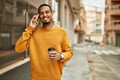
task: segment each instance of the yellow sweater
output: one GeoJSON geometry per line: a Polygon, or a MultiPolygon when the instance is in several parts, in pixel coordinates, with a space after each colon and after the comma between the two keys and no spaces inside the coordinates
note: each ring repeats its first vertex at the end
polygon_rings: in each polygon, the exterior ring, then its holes
{"type": "Polygon", "coordinates": [[[56,27],[52,29],[48,30],[45,29],[41,27],[35,29],[30,26],[28,27],[27,27],[23,33],[23,34],[18,40],[16,43],[15,48],[16,52],[20,53],[24,51],[28,48],[29,48],[30,52],[30,62],[31,68],[30,66],[31,70],[31,80],[59,80],[61,79],[62,71],[62,70],[64,66],[64,62],[68,61],[72,56],[73,55],[68,39],[67,35],[64,29],[59,27],[56,27]],[[49,47],[53,47],[55,48],[57,52],[61,53],[65,56],[64,59],[56,61],[57,60],[50,60],[48,57],[48,49],[49,47]]]}

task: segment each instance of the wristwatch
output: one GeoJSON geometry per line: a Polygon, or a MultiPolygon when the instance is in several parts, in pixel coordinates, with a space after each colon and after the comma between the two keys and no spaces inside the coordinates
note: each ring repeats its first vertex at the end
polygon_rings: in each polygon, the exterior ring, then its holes
{"type": "Polygon", "coordinates": [[[61,55],[61,59],[64,59],[64,55],[62,53],[61,55]]]}

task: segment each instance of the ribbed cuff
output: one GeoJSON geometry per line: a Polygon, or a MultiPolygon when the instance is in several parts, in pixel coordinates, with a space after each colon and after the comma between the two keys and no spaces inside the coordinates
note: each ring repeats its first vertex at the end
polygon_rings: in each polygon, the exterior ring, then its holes
{"type": "Polygon", "coordinates": [[[35,29],[31,26],[28,26],[26,29],[29,31],[33,31],[35,29]]]}

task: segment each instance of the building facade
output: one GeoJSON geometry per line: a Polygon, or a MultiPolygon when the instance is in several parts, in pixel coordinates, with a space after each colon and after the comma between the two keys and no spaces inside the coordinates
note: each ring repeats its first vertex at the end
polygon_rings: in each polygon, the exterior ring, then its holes
{"type": "Polygon", "coordinates": [[[32,18],[33,14],[36,14],[37,12],[37,11],[36,7],[33,6],[29,4],[24,0],[20,1],[22,0],[0,0],[0,68],[3,67],[10,62],[17,61],[15,60],[24,59],[22,58],[27,57],[25,52],[22,53],[24,54],[16,54],[14,50],[14,47],[16,42],[19,37],[20,35],[21,37],[22,33],[28,24],[29,19],[32,18]]]}
{"type": "Polygon", "coordinates": [[[77,43],[79,43],[83,42],[85,37],[86,31],[86,12],[83,4],[82,3],[81,1],[80,6],[80,11],[79,16],[80,18],[77,23],[78,25],[74,28],[74,32],[75,32],[78,38],[77,39],[77,43]]]}
{"type": "Polygon", "coordinates": [[[106,0],[106,4],[105,15],[106,13],[105,20],[105,30],[104,28],[105,32],[104,39],[104,43],[105,43],[109,45],[116,46],[120,47],[120,0],[106,0]]]}
{"type": "Polygon", "coordinates": [[[86,35],[85,39],[88,41],[96,42],[101,43],[103,39],[103,28],[104,30],[103,26],[104,28],[103,22],[103,18],[104,20],[103,15],[104,14],[103,11],[98,11],[96,7],[94,8],[93,8],[86,10],[87,16],[87,24],[86,35]]]}

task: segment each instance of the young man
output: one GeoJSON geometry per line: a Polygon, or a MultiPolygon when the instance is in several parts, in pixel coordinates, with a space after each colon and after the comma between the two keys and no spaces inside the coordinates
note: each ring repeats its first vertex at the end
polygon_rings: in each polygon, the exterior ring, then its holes
{"type": "Polygon", "coordinates": [[[30,24],[25,30],[22,35],[18,40],[16,43],[15,48],[16,52],[20,53],[24,51],[25,51],[28,47],[30,51],[30,55],[31,75],[31,80],[61,80],[62,70],[64,66],[64,62],[68,61],[72,56],[73,55],[68,39],[67,35],[64,29],[59,27],[54,26],[52,16],[53,18],[53,15],[52,10],[50,6],[46,4],[43,4],[39,6],[38,11],[39,15],[34,15],[30,22],[30,24]],[[43,26],[39,27],[36,28],[38,21],[37,23],[38,18],[40,19],[43,24],[43,26]],[[54,51],[48,51],[48,47],[49,48],[52,47],[56,50],[54,51]]]}

